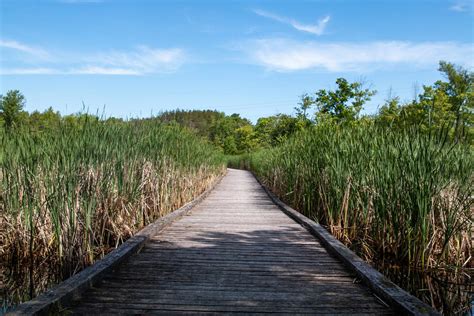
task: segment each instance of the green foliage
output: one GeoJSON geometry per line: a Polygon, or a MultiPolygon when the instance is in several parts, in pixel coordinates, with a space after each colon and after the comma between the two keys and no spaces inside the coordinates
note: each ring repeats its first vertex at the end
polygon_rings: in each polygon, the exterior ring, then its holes
{"type": "Polygon", "coordinates": [[[416,129],[401,130],[397,132],[374,125],[341,126],[333,123],[324,123],[296,135],[277,147],[257,152],[251,156],[251,167],[273,191],[300,211],[324,225],[336,236],[369,260],[393,262],[414,267],[426,267],[455,265],[460,266],[468,259],[469,251],[465,252],[463,240],[471,240],[473,225],[472,200],[474,184],[474,153],[469,145],[446,140],[442,135],[428,134],[416,129]]]}
{"type": "Polygon", "coordinates": [[[377,122],[382,126],[387,127],[391,127],[395,125],[400,125],[401,113],[401,109],[400,100],[398,96],[393,98],[389,98],[384,105],[382,105],[376,118],[377,122]]]}
{"type": "Polygon", "coordinates": [[[3,304],[15,303],[29,298],[87,266],[113,249],[141,228],[194,198],[210,185],[223,170],[225,158],[211,145],[192,133],[178,126],[165,125],[151,120],[124,122],[112,119],[101,120],[94,116],[82,115],[69,116],[58,121],[55,113],[47,110],[45,114],[35,114],[31,117],[37,119],[31,129],[18,129],[13,132],[0,130],[0,241],[0,278],[6,291],[1,293],[3,304]]]}
{"type": "Polygon", "coordinates": [[[183,111],[178,110],[174,111],[163,112],[155,118],[151,119],[170,124],[176,124],[184,127],[206,139],[215,146],[220,149],[226,154],[241,154],[255,149],[258,144],[251,122],[237,114],[233,114],[228,116],[221,112],[206,110],[199,110],[183,111]]]}
{"type": "Polygon", "coordinates": [[[225,114],[221,112],[209,110],[176,110],[174,111],[168,111],[160,113],[155,119],[161,122],[166,123],[175,123],[188,129],[192,131],[198,135],[203,137],[208,138],[211,131],[211,127],[214,122],[225,117],[225,114]]]}
{"type": "Polygon", "coordinates": [[[11,90],[6,93],[6,96],[0,95],[0,116],[3,122],[5,129],[9,130],[20,127],[22,122],[24,118],[24,114],[23,110],[25,103],[25,99],[19,90],[11,90]]]}
{"type": "Polygon", "coordinates": [[[250,158],[253,154],[254,153],[244,153],[246,154],[236,155],[228,155],[226,156],[227,166],[229,168],[239,169],[250,170],[250,168],[249,164],[250,158]]]}
{"type": "Polygon", "coordinates": [[[248,153],[256,148],[258,144],[258,140],[255,133],[252,125],[248,124],[238,128],[234,131],[237,153],[248,153]]]}
{"type": "Polygon", "coordinates": [[[404,129],[416,127],[425,132],[439,132],[446,129],[449,129],[449,136],[457,140],[463,140],[472,143],[474,135],[474,73],[462,68],[446,62],[440,62],[440,70],[448,80],[447,82],[439,80],[432,85],[423,87],[423,91],[418,97],[418,99],[406,104],[400,104],[399,99],[395,98],[388,100],[386,104],[382,106],[376,118],[377,122],[384,126],[390,125],[394,129],[404,129]]]}
{"type": "Polygon", "coordinates": [[[324,89],[319,90],[316,94],[314,102],[318,109],[317,114],[319,121],[328,117],[338,123],[351,122],[356,120],[365,103],[371,99],[371,98],[376,92],[375,90],[363,89],[362,83],[358,82],[349,83],[345,78],[339,78],[335,81],[339,88],[333,91],[327,91],[324,89]]]}
{"type": "Polygon", "coordinates": [[[259,142],[262,147],[275,146],[283,142],[291,135],[305,127],[301,124],[301,120],[290,116],[285,114],[278,114],[278,115],[266,117],[258,119],[255,129],[256,136],[259,142]]]}
{"type": "Polygon", "coordinates": [[[59,112],[55,112],[51,107],[42,113],[37,111],[30,114],[27,121],[28,127],[32,132],[41,132],[45,131],[58,130],[61,124],[61,117],[59,112]]]}
{"type": "Polygon", "coordinates": [[[224,154],[239,154],[253,150],[256,143],[254,139],[252,123],[245,118],[241,118],[239,114],[233,114],[229,116],[224,116],[217,119],[211,124],[209,138],[213,144],[223,149],[224,154]]]}
{"type": "Polygon", "coordinates": [[[306,112],[302,112],[302,116],[296,118],[289,115],[283,114],[260,118],[255,126],[247,119],[241,117],[237,114],[233,114],[228,116],[223,113],[215,111],[201,111],[197,110],[189,111],[178,111],[164,112],[154,119],[158,120],[167,124],[176,124],[186,127],[198,135],[204,137],[211,143],[220,149],[227,155],[238,155],[251,152],[260,147],[264,147],[275,146],[297,131],[305,128],[311,125],[311,121],[305,117],[306,112]]]}
{"type": "Polygon", "coordinates": [[[456,65],[441,60],[439,69],[445,76],[448,80],[448,82],[437,81],[434,86],[436,90],[442,91],[447,98],[447,102],[450,106],[449,111],[455,116],[454,129],[455,138],[458,139],[468,134],[467,136],[472,139],[472,130],[474,126],[474,73],[456,65]]]}
{"type": "Polygon", "coordinates": [[[312,97],[307,94],[303,94],[301,97],[301,101],[295,109],[296,113],[296,117],[297,117],[299,121],[301,121],[305,123],[305,125],[309,125],[311,122],[308,111],[309,111],[310,107],[314,104],[314,101],[312,97]]]}

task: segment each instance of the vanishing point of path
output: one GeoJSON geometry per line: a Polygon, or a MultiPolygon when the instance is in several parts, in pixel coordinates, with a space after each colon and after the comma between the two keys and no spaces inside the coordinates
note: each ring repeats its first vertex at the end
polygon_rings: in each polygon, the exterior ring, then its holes
{"type": "Polygon", "coordinates": [[[172,224],[157,235],[137,254],[131,257],[115,271],[107,276],[98,286],[87,291],[71,308],[73,314],[174,314],[251,313],[316,314],[391,314],[366,287],[355,282],[355,277],[336,259],[329,254],[318,241],[301,226],[284,214],[270,199],[250,172],[230,169],[227,174],[206,199],[199,204],[186,216],[172,224]]]}

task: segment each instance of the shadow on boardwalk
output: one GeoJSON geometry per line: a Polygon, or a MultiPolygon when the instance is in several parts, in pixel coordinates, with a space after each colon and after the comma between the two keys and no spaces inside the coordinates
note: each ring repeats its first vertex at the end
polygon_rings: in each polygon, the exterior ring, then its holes
{"type": "Polygon", "coordinates": [[[166,239],[161,236],[148,244],[143,251],[106,278],[98,287],[89,291],[73,308],[73,312],[82,314],[95,312],[115,314],[120,313],[130,314],[220,312],[242,312],[253,313],[264,312],[296,314],[301,313],[320,314],[389,314],[390,310],[381,304],[364,286],[354,283],[354,277],[334,258],[328,255],[315,239],[305,240],[301,238],[301,231],[291,225],[277,230],[251,230],[243,232],[196,232],[193,237],[186,239],[187,247],[182,246],[179,232],[166,234],[166,239]]]}
{"type": "Polygon", "coordinates": [[[255,179],[249,172],[229,169],[228,174],[205,199],[187,215],[172,224],[151,239],[139,253],[134,255],[109,274],[95,287],[88,290],[66,310],[75,314],[180,314],[247,313],[320,314],[390,314],[391,310],[386,307],[362,285],[354,281],[354,276],[337,260],[326,252],[320,243],[301,226],[287,216],[275,205],[255,179]]]}

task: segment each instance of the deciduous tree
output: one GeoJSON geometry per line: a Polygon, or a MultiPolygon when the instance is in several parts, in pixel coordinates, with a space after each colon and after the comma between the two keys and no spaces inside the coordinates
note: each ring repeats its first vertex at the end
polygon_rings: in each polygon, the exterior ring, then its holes
{"type": "Polygon", "coordinates": [[[332,91],[326,91],[324,88],[316,92],[316,97],[314,101],[318,109],[317,117],[320,119],[327,116],[338,123],[355,121],[357,118],[365,103],[369,101],[376,92],[375,90],[365,89],[364,90],[362,82],[357,82],[349,83],[345,78],[339,78],[335,81],[338,86],[336,90],[332,91]]]}
{"type": "Polygon", "coordinates": [[[0,115],[3,121],[4,127],[8,130],[17,127],[21,124],[22,118],[24,117],[23,113],[23,109],[25,104],[25,99],[19,90],[11,90],[6,93],[6,96],[0,95],[0,115]]]}

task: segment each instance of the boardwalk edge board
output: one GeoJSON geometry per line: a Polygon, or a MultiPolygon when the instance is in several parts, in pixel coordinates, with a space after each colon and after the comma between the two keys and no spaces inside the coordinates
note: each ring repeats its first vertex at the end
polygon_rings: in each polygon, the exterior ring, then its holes
{"type": "Polygon", "coordinates": [[[118,247],[92,265],[62,282],[31,300],[21,304],[5,315],[46,315],[52,313],[58,313],[73,300],[78,298],[82,293],[91,288],[102,280],[107,273],[111,271],[131,256],[140,251],[148,240],[160,231],[181,217],[185,215],[210,194],[211,192],[223,178],[225,173],[216,179],[212,186],[197,197],[180,208],[160,218],[154,222],[146,226],[133,236],[128,239],[118,247]]]}
{"type": "Polygon", "coordinates": [[[291,218],[304,227],[313,235],[318,238],[325,248],[333,254],[347,266],[351,270],[379,297],[386,303],[400,313],[406,315],[441,315],[430,306],[401,288],[387,278],[381,273],[372,267],[343,244],[319,224],[306,217],[284,203],[264,185],[256,175],[252,172],[254,176],[273,202],[286,214],[291,218]]]}

